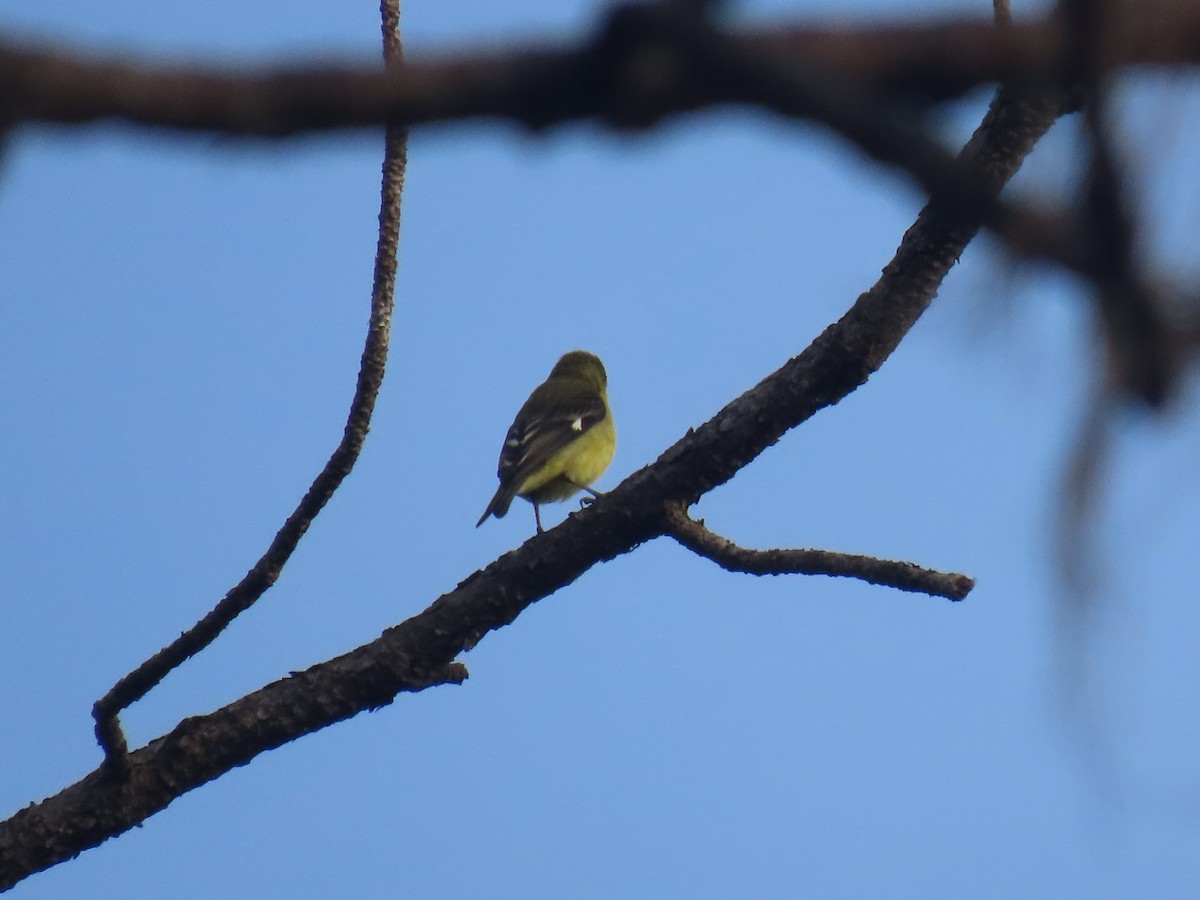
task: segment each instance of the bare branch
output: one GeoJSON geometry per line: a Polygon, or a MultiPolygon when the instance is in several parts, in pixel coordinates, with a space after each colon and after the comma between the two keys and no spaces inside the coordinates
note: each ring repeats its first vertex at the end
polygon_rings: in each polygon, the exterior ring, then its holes
{"type": "MultiPolygon", "coordinates": [[[[624,127],[646,126],[668,115],[716,105],[753,102],[723,85],[695,79],[688,60],[649,41],[625,43],[623,57],[613,57],[602,30],[598,39],[574,48],[533,45],[498,52],[476,48],[443,58],[389,65],[331,65],[325,60],[241,69],[161,64],[145,59],[89,58],[62,48],[0,42],[0,120],[73,124],[117,120],[147,127],[180,131],[215,131],[229,136],[284,137],[317,131],[375,126],[388,121],[409,126],[475,118],[506,119],[538,128],[581,118],[599,118],[624,127]]],[[[987,83],[1057,85],[1067,36],[1055,15],[998,29],[984,19],[848,28],[779,27],[735,33],[728,38],[743,52],[784,64],[798,60],[877,95],[902,94],[945,100],[987,83]]],[[[1098,41],[1098,61],[1106,70],[1135,65],[1175,65],[1200,63],[1200,5],[1166,0],[1118,4],[1098,41]]]]}
{"type": "Polygon", "coordinates": [[[666,517],[666,533],[689,550],[712,561],[728,571],[757,575],[799,574],[857,578],[872,584],[943,597],[955,601],[963,600],[974,586],[974,580],[964,574],[939,572],[906,562],[885,560],[874,557],[812,549],[783,549],[759,550],[744,548],[708,529],[703,522],[692,519],[681,506],[668,509],[666,517]]]}
{"type": "MultiPolygon", "coordinates": [[[[970,22],[890,29],[720,33],[685,3],[627,5],[614,11],[595,38],[574,51],[537,48],[438,62],[393,64],[385,71],[328,67],[269,69],[239,74],[110,62],[90,62],[44,51],[0,47],[0,84],[11,85],[0,98],[0,111],[18,120],[82,122],[114,118],[162,128],[213,130],[250,136],[283,136],[303,131],[364,126],[385,121],[409,125],[477,117],[505,117],[537,128],[589,116],[623,127],[647,127],[671,114],[719,104],[754,104],[793,118],[816,120],[841,133],[873,157],[904,169],[934,197],[965,219],[979,217],[1019,255],[1050,259],[1098,283],[1101,263],[1086,250],[1080,215],[1003,201],[973,179],[922,123],[912,97],[935,84],[955,83],[964,89],[996,76],[1052,94],[1064,76],[1054,54],[1065,44],[1056,19],[1001,28],[970,22]]],[[[1162,49],[1164,17],[1186,26],[1188,8],[1140,6],[1136,16],[1114,18],[1109,56],[1162,49]]]]}
{"type": "MultiPolygon", "coordinates": [[[[118,719],[120,712],[147,694],[172,670],[209,645],[240,614],[256,602],[275,582],[309,526],[354,467],[368,432],[378,393],[385,374],[393,310],[402,196],[406,163],[407,134],[400,125],[386,128],[377,248],[375,257],[370,316],[356,386],[341,441],[262,557],[248,573],[197,623],[117,682],[93,707],[96,737],[105,754],[105,768],[109,775],[123,778],[129,775],[128,747],[118,719]]],[[[384,53],[389,63],[400,60],[397,0],[383,0],[384,53]]]]}
{"type": "MultiPolygon", "coordinates": [[[[1004,201],[986,184],[979,183],[965,163],[952,154],[922,121],[921,111],[908,102],[880,96],[834,72],[823,70],[801,59],[787,59],[745,51],[739,43],[715,30],[706,20],[682,13],[671,5],[655,4],[628,7],[613,16],[607,44],[635,43],[653,38],[679,50],[690,62],[699,80],[724,86],[732,94],[793,119],[819,121],[843,135],[876,160],[899,167],[911,175],[946,212],[966,219],[979,219],[1019,255],[1051,259],[1088,278],[1100,264],[1082,249],[1077,215],[1043,211],[1028,205],[1004,201]]],[[[1049,96],[1060,96],[1042,86],[1038,91],[1049,96]]]]}
{"type": "Polygon", "coordinates": [[[1093,286],[1099,320],[1106,338],[1107,366],[1114,387],[1155,407],[1163,404],[1172,391],[1180,366],[1179,348],[1164,315],[1162,300],[1151,288],[1135,257],[1136,231],[1112,134],[1112,118],[1109,100],[1111,74],[1102,63],[1101,43],[1106,21],[1115,14],[1116,5],[1108,0],[1060,0],[1061,13],[1072,37],[1064,51],[1064,69],[1078,86],[1083,100],[1084,123],[1089,142],[1090,157],[1079,218],[1079,247],[1093,286]]]}

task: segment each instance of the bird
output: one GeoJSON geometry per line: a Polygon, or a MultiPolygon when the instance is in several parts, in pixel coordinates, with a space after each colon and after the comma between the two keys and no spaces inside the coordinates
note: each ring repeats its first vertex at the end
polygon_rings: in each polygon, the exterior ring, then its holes
{"type": "Polygon", "coordinates": [[[562,355],[544,382],[534,389],[517,414],[506,435],[498,461],[499,487],[475,527],[481,526],[491,515],[501,518],[507,513],[514,498],[520,496],[533,504],[538,534],[543,532],[539,511],[541,503],[566,500],[581,490],[599,496],[590,486],[606,471],[615,453],[616,433],[607,397],[607,373],[599,357],[585,350],[575,350],[562,355]]]}

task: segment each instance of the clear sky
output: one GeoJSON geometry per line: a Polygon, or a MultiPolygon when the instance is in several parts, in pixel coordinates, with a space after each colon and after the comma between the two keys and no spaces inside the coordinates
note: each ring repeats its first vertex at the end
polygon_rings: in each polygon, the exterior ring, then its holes
{"type": "MultiPolygon", "coordinates": [[[[975,243],[900,352],[861,390],[792,433],[696,509],[713,528],[748,546],[810,546],[874,554],[972,574],[980,585],[962,605],[829,578],[733,576],[663,540],[590,572],[466,654],[469,682],[426,692],[289,745],[184,797],[137,829],[19,886],[19,898],[434,896],[509,898],[1193,897],[1200,868],[1200,687],[1196,663],[1200,417],[1191,398],[1163,421],[1127,416],[1097,540],[1105,600],[1073,655],[1061,629],[1052,549],[1059,484],[1092,377],[1085,299],[1070,281],[1045,270],[1013,272],[987,242],[975,243]]],[[[113,681],[196,621],[257,558],[339,438],[361,348],[375,238],[380,140],[374,133],[252,145],[106,129],[21,131],[0,172],[0,594],[0,815],[59,790],[99,763],[88,710],[113,681]]],[[[363,459],[264,600],[124,717],[136,745],[281,676],[373,639],[533,532],[529,507],[473,528],[495,487],[495,460],[512,414],[562,351],[585,346],[607,361],[620,448],[600,488],[614,485],[803,347],[873,282],[922,203],[904,177],[872,167],[838,138],[756,114],[721,111],[631,138],[580,125],[534,137],[500,125],[437,128],[412,136],[392,361],[363,459]]],[[[296,52],[377,55],[375,3],[5,0],[0,27],[82,44],[174,56],[258,61],[296,52]]],[[[1197,94],[1182,83],[1148,82],[1127,93],[1127,154],[1139,163],[1159,261],[1195,270],[1197,94]]],[[[409,52],[490,40],[583,34],[597,8],[568,0],[469,2],[405,3],[409,52]]],[[[1074,181],[1072,123],[1061,124],[1020,177],[1025,190],[1052,197],[1074,181]]],[[[990,3],[749,3],[746,13],[926,14],[990,3]]],[[[987,100],[981,94],[948,114],[946,133],[965,137],[987,100]]],[[[547,507],[548,526],[572,508],[547,507]]]]}

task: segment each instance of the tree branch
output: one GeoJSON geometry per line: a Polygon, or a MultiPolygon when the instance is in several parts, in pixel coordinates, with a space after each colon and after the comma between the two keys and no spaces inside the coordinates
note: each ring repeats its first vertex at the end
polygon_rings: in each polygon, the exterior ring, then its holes
{"type": "MultiPolygon", "coordinates": [[[[401,126],[386,128],[378,235],[368,327],[356,386],[341,441],[264,554],[247,573],[201,620],[116,683],[93,707],[96,737],[105,754],[105,769],[110,776],[121,778],[129,776],[128,746],[118,719],[120,712],[143,697],[179,665],[211,644],[233,619],[254,604],[275,582],[312,522],[347,477],[361,453],[386,369],[392,317],[400,222],[400,205],[406,165],[407,134],[401,126]]],[[[396,0],[384,0],[384,53],[389,62],[401,59],[396,0]],[[390,16],[386,7],[394,7],[390,16]]]]}
{"type": "MultiPolygon", "coordinates": [[[[535,127],[594,117],[624,127],[644,127],[672,114],[719,105],[755,102],[725,85],[696,78],[688,59],[648,39],[619,45],[623,55],[613,58],[603,28],[596,39],[573,48],[531,44],[502,51],[470,49],[443,58],[390,64],[385,70],[370,64],[329,65],[324,59],[239,69],[163,64],[146,59],[89,57],[61,47],[0,41],[0,120],[68,124],[120,121],[151,128],[264,138],[392,123],[410,125],[482,118],[505,119],[535,127]]],[[[798,60],[880,96],[903,94],[937,100],[955,97],[984,84],[1057,85],[1069,36],[1057,16],[997,28],[983,19],[836,28],[777,27],[737,32],[728,38],[742,52],[783,65],[798,60]]],[[[1117,3],[1096,41],[1097,64],[1109,71],[1133,65],[1193,65],[1200,61],[1200,5],[1165,0],[1117,3]]]]}
{"type": "MultiPolygon", "coordinates": [[[[968,21],[882,28],[820,29],[719,33],[678,3],[617,7],[592,39],[571,50],[537,45],[500,53],[474,52],[450,59],[390,64],[386,69],[311,64],[237,71],[162,66],[144,62],[88,60],[59,51],[0,44],[0,119],[78,124],[114,119],[148,127],[254,137],[277,137],[390,122],[406,126],[485,117],[507,119],[536,128],[591,117],[625,128],[647,127],[672,114],[725,104],[758,105],[787,116],[818,121],[846,137],[870,155],[907,171],[932,196],[963,207],[958,214],[982,220],[1019,255],[1051,259],[1102,287],[1105,259],[1090,252],[1086,216],[1006,201],[978,186],[918,118],[915,97],[943,98],[995,79],[1054,93],[1065,76],[1060,55],[1072,40],[1056,16],[1000,27],[968,21]]],[[[1200,10],[1189,5],[1153,2],[1118,6],[1097,34],[1095,54],[1107,66],[1200,59],[1200,10]]]]}
{"type": "MultiPolygon", "coordinates": [[[[739,43],[716,30],[707,19],[687,14],[676,6],[661,3],[626,7],[613,15],[606,43],[636,45],[653,39],[680,51],[701,82],[717,84],[729,93],[790,119],[818,121],[845,137],[873,159],[900,168],[914,178],[945,211],[966,219],[979,219],[1019,255],[1051,259],[1085,277],[1099,279],[1101,264],[1089,251],[1076,216],[1003,200],[986,184],[979,184],[967,166],[937,139],[913,103],[879,95],[837,73],[825,70],[802,59],[788,59],[747,52],[739,43]]],[[[1058,96],[1043,83],[1036,90],[1058,96]]],[[[619,57],[625,54],[610,50],[605,54],[619,57]]]]}
{"type": "Polygon", "coordinates": [[[670,507],[665,517],[665,532],[681,545],[731,572],[759,575],[799,574],[857,578],[872,584],[943,597],[953,601],[962,601],[974,586],[974,580],[964,574],[939,572],[906,562],[886,560],[868,556],[813,549],[783,549],[759,550],[744,548],[708,529],[703,522],[690,518],[682,506],[670,507]]]}

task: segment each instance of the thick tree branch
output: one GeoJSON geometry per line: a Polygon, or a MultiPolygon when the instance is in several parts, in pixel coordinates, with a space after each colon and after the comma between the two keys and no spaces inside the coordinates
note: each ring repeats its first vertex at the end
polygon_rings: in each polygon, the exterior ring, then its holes
{"type": "Polygon", "coordinates": [[[784,549],[756,550],[742,547],[708,529],[703,522],[691,519],[681,505],[669,509],[664,519],[666,533],[691,551],[712,561],[728,571],[756,575],[798,574],[856,578],[872,584],[943,597],[955,601],[963,600],[974,586],[974,580],[964,574],[939,572],[909,563],[861,555],[814,549],[784,549]]]}
{"type": "MultiPolygon", "coordinates": [[[[462,680],[466,672],[453,659],[488,633],[513,621],[525,608],[573,581],[587,569],[664,533],[663,515],[671,508],[685,507],[730,478],[791,428],[850,393],[879,368],[925,309],[980,224],[932,203],[923,210],[877,284],[799,355],[589,507],[474,574],[421,613],[348,654],[273,683],[209,715],[187,719],[169,733],[130,755],[127,781],[103,778],[101,769],[55,796],[26,808],[0,825],[0,889],[129,829],[190,790],[272,748],[360,712],[390,704],[399,693],[462,680]]],[[[1064,107],[1059,100],[1031,99],[1009,89],[1001,92],[963,153],[963,161],[991,192],[998,192],[1064,107]]]]}
{"type": "Polygon", "coordinates": [[[805,61],[747,52],[739,43],[717,31],[706,19],[684,13],[668,3],[626,7],[612,17],[607,43],[632,45],[652,39],[679,50],[701,81],[722,85],[732,94],[791,119],[820,121],[851,141],[875,160],[903,169],[948,213],[963,219],[979,219],[1019,255],[1051,259],[1083,276],[1098,280],[1106,263],[1094,258],[1077,216],[1002,200],[989,186],[975,179],[969,167],[945,147],[912,104],[882,97],[836,72],[824,70],[805,61]]]}
{"type": "MultiPolygon", "coordinates": [[[[394,290],[400,222],[400,204],[405,175],[407,134],[401,126],[386,128],[378,234],[369,320],[357,382],[341,441],[272,542],[250,571],[197,623],[117,682],[93,707],[96,737],[105,754],[108,775],[124,778],[129,774],[127,743],[119,723],[120,712],[147,694],[172,670],[209,645],[240,614],[246,610],[274,584],[311,523],[347,477],[361,453],[386,368],[394,301],[394,290]]],[[[385,58],[399,62],[398,14],[394,0],[384,0],[384,36],[385,58]]]]}
{"type": "MultiPolygon", "coordinates": [[[[162,64],[147,59],[91,57],[63,48],[0,41],[0,121],[71,124],[116,121],[169,130],[216,132],[231,136],[278,137],[335,129],[360,128],[390,122],[407,126],[479,118],[505,119],[536,127],[585,118],[598,118],[622,126],[647,126],[671,114],[717,105],[756,102],[728,85],[696,78],[689,60],[652,39],[614,44],[603,30],[597,40],[574,47],[531,45],[499,51],[474,48],[443,59],[411,60],[382,69],[372,64],[329,65],[326,60],[239,69],[162,64]]],[[[989,83],[1056,85],[1068,36],[1054,15],[997,29],[983,19],[836,28],[779,27],[735,33],[728,38],[744,53],[780,64],[798,61],[876,94],[945,99],[989,83]]],[[[1109,71],[1133,65],[1193,65],[1200,61],[1200,5],[1174,0],[1117,3],[1096,41],[1097,64],[1109,71]]]]}
{"type": "MultiPolygon", "coordinates": [[[[0,45],[0,119],[73,123],[115,119],[152,127],[264,137],[391,122],[408,125],[483,117],[505,118],[537,127],[592,117],[623,127],[646,127],[674,113],[723,104],[756,105],[790,117],[815,120],[842,134],[871,156],[906,170],[931,196],[960,207],[959,216],[979,218],[1019,255],[1050,259],[1091,280],[1103,294],[1109,256],[1093,254],[1087,216],[1006,201],[978,185],[922,123],[912,101],[917,95],[944,96],[999,78],[1053,93],[1068,74],[1060,55],[1073,44],[1057,17],[999,28],[967,21],[907,27],[720,33],[678,4],[634,4],[615,10],[592,40],[574,49],[531,47],[498,54],[477,53],[450,60],[395,64],[382,71],[363,67],[295,66],[226,73],[119,61],[89,61],[59,52],[0,45]],[[955,86],[939,94],[933,86],[955,86]]],[[[1189,4],[1120,4],[1096,32],[1095,57],[1110,66],[1200,57],[1200,10],[1189,4]]]]}

